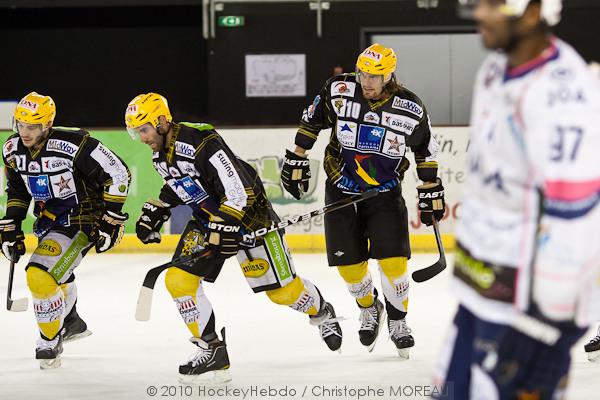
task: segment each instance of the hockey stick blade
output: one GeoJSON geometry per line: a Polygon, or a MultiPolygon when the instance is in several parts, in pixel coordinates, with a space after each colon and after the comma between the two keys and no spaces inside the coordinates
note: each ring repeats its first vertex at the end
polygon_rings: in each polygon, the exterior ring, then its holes
{"type": "Polygon", "coordinates": [[[9,270],[9,276],[7,292],[7,296],[6,307],[8,311],[15,312],[22,312],[28,309],[28,298],[13,299],[11,298],[12,294],[13,278],[14,276],[15,262],[11,260],[9,270]]]}
{"type": "MultiPolygon", "coordinates": [[[[179,265],[185,264],[199,257],[209,256],[206,254],[201,255],[193,254],[190,255],[182,256],[149,270],[144,279],[143,284],[138,297],[135,315],[136,320],[141,321],[148,321],[150,318],[152,304],[153,290],[159,276],[162,272],[170,267],[175,267],[179,265]]],[[[250,239],[263,236],[270,232],[282,229],[289,226],[299,223],[319,215],[325,214],[376,196],[378,191],[368,191],[363,193],[351,196],[330,204],[306,214],[299,215],[273,225],[269,228],[263,228],[243,236],[250,239]]]]}
{"type": "Polygon", "coordinates": [[[428,267],[418,270],[412,273],[412,277],[415,282],[423,282],[433,278],[440,273],[446,268],[446,264],[445,253],[440,232],[439,231],[438,223],[434,218],[433,224],[435,235],[437,245],[440,256],[437,262],[428,267]]]}

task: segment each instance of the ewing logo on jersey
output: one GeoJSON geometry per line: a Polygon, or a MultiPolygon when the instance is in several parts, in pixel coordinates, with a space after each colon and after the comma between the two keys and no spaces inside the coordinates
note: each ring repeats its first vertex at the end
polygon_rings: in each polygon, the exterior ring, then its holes
{"type": "Polygon", "coordinates": [[[336,134],[339,142],[344,147],[354,148],[356,144],[357,132],[357,125],[355,122],[339,120],[337,122],[336,134]]]}
{"type": "Polygon", "coordinates": [[[396,131],[403,133],[407,135],[411,135],[418,124],[418,121],[408,117],[400,115],[384,112],[382,112],[382,116],[383,120],[382,124],[396,131]]]}
{"type": "Polygon", "coordinates": [[[177,141],[175,143],[175,153],[183,157],[194,159],[195,149],[192,145],[185,143],[177,141]]]}
{"type": "Polygon", "coordinates": [[[423,108],[416,103],[399,97],[395,96],[393,102],[392,107],[401,110],[403,110],[418,116],[420,118],[422,118],[424,113],[423,108]]]}
{"type": "Polygon", "coordinates": [[[337,96],[354,97],[356,85],[356,83],[352,82],[336,81],[331,84],[331,96],[337,96]]]}
{"type": "Polygon", "coordinates": [[[55,139],[48,140],[46,148],[49,150],[69,155],[73,155],[78,151],[79,147],[67,141],[55,139]]]}
{"type": "Polygon", "coordinates": [[[384,128],[372,125],[361,124],[359,130],[358,138],[358,142],[356,148],[359,150],[373,151],[377,151],[380,149],[383,138],[386,131],[384,128]]]}

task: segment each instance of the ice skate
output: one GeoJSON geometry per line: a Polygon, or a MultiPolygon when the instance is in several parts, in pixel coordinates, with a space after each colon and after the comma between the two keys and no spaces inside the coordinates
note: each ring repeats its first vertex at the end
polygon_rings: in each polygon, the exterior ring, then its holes
{"type": "Polygon", "coordinates": [[[319,327],[321,337],[331,351],[340,351],[342,340],[342,332],[338,321],[343,318],[337,318],[333,307],[330,303],[325,302],[318,314],[310,317],[310,323],[319,327]]]}
{"type": "Polygon", "coordinates": [[[600,363],[600,327],[597,334],[597,335],[588,342],[584,347],[586,353],[589,361],[594,362],[600,363]]]}
{"type": "Polygon", "coordinates": [[[90,336],[93,333],[87,329],[87,324],[79,316],[74,308],[65,318],[64,322],[63,339],[63,343],[67,343],[90,336]]]}
{"type": "Polygon", "coordinates": [[[388,326],[390,338],[396,346],[399,355],[401,359],[409,359],[409,349],[414,346],[414,339],[411,334],[411,329],[407,325],[405,319],[393,320],[388,318],[388,326]]]}
{"type": "Polygon", "coordinates": [[[199,348],[195,353],[191,355],[187,363],[179,366],[179,382],[185,384],[196,384],[200,383],[211,384],[217,384],[232,381],[228,370],[230,366],[226,347],[225,334],[225,327],[221,331],[222,340],[210,343],[207,343],[199,338],[193,337],[189,340],[199,348]]]}
{"type": "Polygon", "coordinates": [[[40,369],[52,369],[57,368],[61,366],[61,359],[60,357],[63,351],[62,342],[62,335],[58,334],[53,340],[46,340],[42,338],[38,339],[36,346],[36,359],[38,359],[40,363],[40,369]]]}
{"type": "Polygon", "coordinates": [[[374,303],[369,307],[361,307],[359,304],[360,310],[360,315],[359,320],[361,324],[359,331],[359,338],[361,343],[369,349],[367,350],[371,353],[374,348],[378,337],[380,324],[385,317],[385,308],[382,302],[378,300],[377,296],[375,296],[374,303]]]}

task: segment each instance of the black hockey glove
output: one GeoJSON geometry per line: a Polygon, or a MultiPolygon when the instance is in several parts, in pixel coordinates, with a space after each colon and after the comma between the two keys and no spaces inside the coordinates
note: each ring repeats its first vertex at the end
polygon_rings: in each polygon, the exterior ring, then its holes
{"type": "Polygon", "coordinates": [[[281,180],[285,190],[298,200],[308,191],[309,185],[309,180],[311,176],[310,169],[310,163],[307,157],[300,156],[293,152],[286,150],[286,154],[281,174],[281,180]]]}
{"type": "Polygon", "coordinates": [[[436,178],[436,182],[424,184],[417,187],[418,195],[418,205],[420,212],[420,219],[422,223],[428,226],[433,224],[432,218],[434,218],[438,221],[442,219],[445,212],[444,189],[440,178],[436,178]]]}
{"type": "Polygon", "coordinates": [[[212,257],[220,261],[236,255],[238,251],[240,242],[242,241],[243,237],[240,225],[230,223],[223,221],[210,221],[207,226],[208,230],[207,235],[207,247],[212,253],[212,257]]]}
{"type": "Polygon", "coordinates": [[[101,253],[107,251],[117,245],[120,241],[123,235],[124,229],[124,225],[128,218],[128,213],[122,213],[124,214],[106,210],[99,221],[97,221],[96,226],[98,237],[95,244],[96,253],[101,253]]]}
{"type": "Polygon", "coordinates": [[[143,205],[141,214],[136,223],[136,235],[144,244],[153,243],[160,243],[161,239],[160,230],[162,226],[170,217],[170,213],[169,204],[162,202],[162,201],[150,199],[143,205]]]}
{"type": "Polygon", "coordinates": [[[21,229],[21,220],[6,218],[0,220],[0,239],[2,247],[2,252],[6,258],[17,263],[21,255],[25,255],[25,245],[24,241],[25,239],[23,231],[21,229]]]}

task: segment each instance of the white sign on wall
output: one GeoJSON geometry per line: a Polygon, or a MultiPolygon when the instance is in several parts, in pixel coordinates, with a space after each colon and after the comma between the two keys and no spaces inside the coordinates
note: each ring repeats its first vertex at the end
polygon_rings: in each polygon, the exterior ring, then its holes
{"type": "Polygon", "coordinates": [[[304,97],[306,94],[306,58],[304,54],[262,54],[260,55],[245,55],[245,62],[246,92],[246,97],[304,97]]]}

